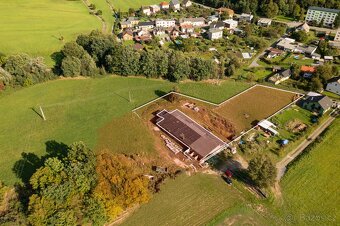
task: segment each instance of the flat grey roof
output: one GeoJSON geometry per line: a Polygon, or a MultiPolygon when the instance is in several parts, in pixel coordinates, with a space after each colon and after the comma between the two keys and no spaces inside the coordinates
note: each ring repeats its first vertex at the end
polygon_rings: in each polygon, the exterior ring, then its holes
{"type": "Polygon", "coordinates": [[[340,11],[340,10],[336,9],[325,8],[321,7],[312,6],[307,9],[312,10],[323,11],[327,12],[336,13],[339,13],[340,11]]]}

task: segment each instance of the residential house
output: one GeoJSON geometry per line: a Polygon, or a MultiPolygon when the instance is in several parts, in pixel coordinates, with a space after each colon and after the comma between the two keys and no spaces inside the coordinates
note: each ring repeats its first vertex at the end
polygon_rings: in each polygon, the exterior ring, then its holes
{"type": "Polygon", "coordinates": [[[304,78],[308,78],[312,77],[312,76],[315,72],[316,71],[316,67],[312,66],[307,66],[303,65],[302,67],[301,65],[300,71],[303,75],[304,78]]]}
{"type": "Polygon", "coordinates": [[[130,21],[133,26],[137,25],[139,22],[140,21],[138,17],[129,17],[128,16],[127,21],[130,21]]]}
{"type": "Polygon", "coordinates": [[[160,5],[161,10],[168,10],[170,6],[168,2],[161,2],[160,5]]]}
{"type": "Polygon", "coordinates": [[[325,63],[326,62],[333,62],[334,58],[333,56],[324,56],[325,63]]]}
{"type": "Polygon", "coordinates": [[[183,24],[185,25],[180,26],[180,31],[183,33],[190,33],[194,32],[194,28],[193,25],[187,24],[183,24]]]}
{"type": "Polygon", "coordinates": [[[150,9],[152,14],[155,14],[160,11],[160,6],[158,5],[150,5],[150,9]]]}
{"type": "Polygon", "coordinates": [[[232,9],[221,7],[223,8],[220,8],[216,9],[216,12],[221,15],[221,14],[225,13],[230,17],[228,18],[233,18],[234,16],[234,11],[232,9]]]}
{"type": "Polygon", "coordinates": [[[340,95],[340,76],[336,77],[334,77],[329,80],[328,81],[326,89],[327,91],[340,95]]]}
{"type": "Polygon", "coordinates": [[[179,19],[179,24],[180,26],[185,25],[191,25],[195,27],[200,27],[205,26],[205,19],[203,17],[200,17],[196,18],[183,18],[179,19]]]}
{"type": "Polygon", "coordinates": [[[182,7],[185,8],[189,7],[193,4],[192,3],[190,0],[183,0],[182,3],[182,7]]]}
{"type": "Polygon", "coordinates": [[[236,28],[237,28],[238,24],[238,21],[231,19],[226,19],[228,20],[224,20],[223,22],[225,25],[225,26],[228,30],[232,30],[236,28]]]}
{"type": "Polygon", "coordinates": [[[316,113],[320,115],[322,115],[326,112],[331,108],[333,104],[331,99],[328,97],[320,94],[318,95],[307,95],[302,102],[302,107],[308,110],[316,113]]]}
{"type": "Polygon", "coordinates": [[[210,15],[212,16],[208,16],[206,20],[206,22],[209,26],[212,22],[217,22],[219,18],[215,15],[210,15]]]}
{"type": "Polygon", "coordinates": [[[290,69],[286,69],[286,70],[279,71],[279,72],[269,78],[268,81],[274,83],[276,85],[277,85],[284,81],[289,79],[291,75],[291,71],[290,69]]]}
{"type": "Polygon", "coordinates": [[[209,28],[212,29],[216,29],[223,30],[225,27],[224,23],[221,21],[217,21],[219,22],[214,22],[210,24],[209,28]]]}
{"type": "Polygon", "coordinates": [[[180,32],[177,27],[171,27],[173,28],[169,28],[168,32],[170,37],[173,39],[176,39],[180,34],[180,32]]]}
{"type": "Polygon", "coordinates": [[[128,29],[124,30],[121,34],[121,39],[125,40],[123,41],[133,40],[133,33],[131,29],[128,29]]]}
{"type": "Polygon", "coordinates": [[[310,28],[308,24],[306,23],[304,23],[296,27],[296,31],[302,31],[308,33],[310,30],[310,28]]]}
{"type": "Polygon", "coordinates": [[[127,20],[123,21],[120,22],[120,27],[121,29],[132,28],[133,26],[131,22],[127,20]]]}
{"type": "Polygon", "coordinates": [[[155,22],[155,26],[158,27],[163,27],[167,28],[170,27],[174,27],[176,23],[177,22],[173,19],[156,19],[155,22]]]}
{"type": "Polygon", "coordinates": [[[175,11],[180,10],[180,4],[179,0],[172,0],[170,3],[170,8],[174,10],[175,11]]]}
{"type": "Polygon", "coordinates": [[[294,51],[292,52],[296,52],[308,55],[308,56],[312,56],[315,52],[317,50],[317,46],[303,46],[297,45],[294,51]]]}
{"type": "Polygon", "coordinates": [[[165,29],[161,27],[157,27],[153,29],[152,34],[155,36],[160,37],[165,35],[165,29]]]}
{"type": "Polygon", "coordinates": [[[139,22],[138,25],[138,29],[145,30],[150,30],[154,28],[155,26],[155,22],[151,21],[146,21],[148,22],[139,22]]]}
{"type": "Polygon", "coordinates": [[[217,28],[210,28],[208,32],[207,31],[208,37],[208,39],[213,40],[219,39],[223,37],[223,31],[217,28]]]}
{"type": "Polygon", "coordinates": [[[272,21],[271,19],[267,18],[260,18],[257,23],[257,25],[263,27],[267,27],[271,25],[272,21]]]}
{"type": "Polygon", "coordinates": [[[243,13],[239,16],[239,21],[242,22],[246,22],[251,23],[253,18],[253,15],[249,14],[243,13]]]}
{"type": "Polygon", "coordinates": [[[276,44],[277,48],[285,51],[295,52],[296,50],[296,45],[292,44],[296,41],[293,39],[287,38],[283,38],[285,39],[282,39],[276,44]]]}
{"type": "Polygon", "coordinates": [[[333,9],[318,7],[310,6],[312,7],[309,7],[306,15],[305,20],[308,23],[310,23],[315,21],[318,25],[322,20],[323,22],[323,26],[325,26],[332,27],[340,11],[339,9],[333,9]]]}
{"type": "Polygon", "coordinates": [[[280,56],[284,53],[284,51],[276,48],[270,48],[268,51],[267,58],[272,59],[270,58],[274,58],[280,56]]]}
{"type": "Polygon", "coordinates": [[[146,6],[145,7],[141,7],[141,12],[146,15],[149,16],[151,15],[151,12],[150,7],[146,6]]]}
{"type": "Polygon", "coordinates": [[[339,29],[336,34],[334,38],[335,43],[336,42],[340,42],[340,29],[339,29]]]}

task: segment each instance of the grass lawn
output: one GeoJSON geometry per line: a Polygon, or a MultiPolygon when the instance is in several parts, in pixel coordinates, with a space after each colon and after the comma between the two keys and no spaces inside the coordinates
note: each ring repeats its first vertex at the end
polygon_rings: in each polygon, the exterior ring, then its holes
{"type": "Polygon", "coordinates": [[[52,64],[52,60],[49,56],[54,52],[60,50],[65,43],[69,41],[74,40],[77,35],[81,33],[88,32],[94,29],[101,29],[101,22],[96,18],[89,14],[88,10],[81,1],[51,0],[11,0],[9,1],[0,1],[0,19],[1,23],[0,30],[0,52],[7,54],[11,54],[24,52],[36,56],[43,56],[48,64],[52,64]],[[64,41],[58,40],[62,36],[64,41]]]}
{"type": "Polygon", "coordinates": [[[294,18],[284,16],[280,15],[281,16],[277,16],[273,18],[275,20],[285,22],[290,22],[294,21],[294,18]]]}
{"type": "Polygon", "coordinates": [[[339,220],[339,205],[340,201],[339,190],[339,179],[338,174],[340,170],[340,157],[339,152],[340,140],[338,135],[340,134],[340,120],[337,119],[326,134],[321,142],[308,153],[307,153],[289,169],[282,182],[281,181],[284,204],[280,209],[280,215],[284,217],[289,215],[291,220],[289,223],[297,225],[336,225],[339,220]]]}
{"type": "Polygon", "coordinates": [[[162,1],[156,0],[109,0],[112,4],[115,9],[118,9],[124,12],[127,12],[129,8],[132,8],[137,9],[141,7],[142,6],[146,6],[154,4],[158,4],[157,5],[162,1]]]}
{"type": "Polygon", "coordinates": [[[113,13],[110,8],[106,0],[88,0],[88,2],[95,4],[96,8],[96,10],[102,10],[102,15],[101,15],[103,19],[104,19],[107,26],[106,28],[106,32],[111,32],[112,27],[114,23],[114,18],[113,13]]]}
{"type": "MultiPolygon", "coordinates": [[[[8,183],[14,183],[16,179],[11,169],[16,161],[20,159],[22,152],[30,152],[40,155],[45,154],[45,141],[54,140],[68,144],[81,140],[85,142],[92,148],[104,148],[111,147],[110,150],[121,152],[135,152],[148,153],[152,152],[152,138],[147,135],[147,129],[139,126],[138,122],[134,123],[131,113],[132,109],[171,90],[175,84],[166,81],[132,77],[128,78],[122,77],[108,77],[92,79],[56,80],[11,92],[0,96],[0,121],[1,125],[0,132],[0,154],[4,157],[0,158],[0,178],[8,183]],[[32,108],[37,109],[41,105],[48,120],[43,121],[32,108]],[[133,100],[129,103],[129,91],[133,100]],[[128,139],[129,134],[132,138],[128,139]],[[130,142],[138,140],[139,142],[130,142]]],[[[181,92],[219,102],[245,89],[249,84],[230,81],[225,81],[220,86],[204,83],[185,82],[179,85],[181,92]]]]}
{"type": "Polygon", "coordinates": [[[217,225],[224,222],[232,222],[238,219],[240,212],[245,213],[240,222],[256,225],[260,225],[267,221],[260,215],[246,204],[245,196],[249,194],[240,191],[236,185],[229,187],[219,176],[200,174],[196,174],[192,176],[181,175],[174,180],[168,180],[159,193],[155,195],[149,203],[144,205],[130,216],[122,225],[147,225],[151,226],[164,225],[186,225],[190,226],[195,225],[217,225]]]}

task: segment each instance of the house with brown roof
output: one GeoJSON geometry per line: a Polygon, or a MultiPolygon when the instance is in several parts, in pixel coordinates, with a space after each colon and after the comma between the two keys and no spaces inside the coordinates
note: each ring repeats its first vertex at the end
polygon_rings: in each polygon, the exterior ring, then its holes
{"type": "Polygon", "coordinates": [[[123,39],[125,41],[129,40],[133,40],[133,34],[132,30],[128,29],[127,29],[123,31],[121,35],[121,39],[123,39]]]}
{"type": "Polygon", "coordinates": [[[164,109],[157,114],[157,119],[156,124],[159,128],[170,136],[174,139],[181,145],[185,147],[184,154],[190,159],[199,161],[200,163],[204,163],[208,159],[217,153],[225,149],[227,145],[222,140],[189,117],[182,112],[178,110],[168,111],[164,109]]]}
{"type": "Polygon", "coordinates": [[[168,10],[170,8],[170,4],[167,2],[161,2],[160,5],[161,10],[168,10]]]}
{"type": "Polygon", "coordinates": [[[308,66],[305,65],[301,66],[300,71],[302,74],[303,72],[303,76],[304,78],[308,78],[312,77],[312,76],[315,72],[316,71],[316,67],[312,66],[308,66]]]}

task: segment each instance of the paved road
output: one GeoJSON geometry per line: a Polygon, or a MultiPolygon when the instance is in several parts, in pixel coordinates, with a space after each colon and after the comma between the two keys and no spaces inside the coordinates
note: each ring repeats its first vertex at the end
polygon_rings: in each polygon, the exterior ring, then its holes
{"type": "Polygon", "coordinates": [[[284,174],[286,170],[286,166],[300,154],[304,151],[307,146],[313,142],[315,138],[316,138],[332,123],[335,119],[334,117],[330,116],[330,118],[329,118],[324,122],[308,137],[309,139],[304,140],[298,147],[287,155],[284,159],[277,163],[277,165],[276,165],[278,173],[277,178],[278,182],[281,179],[284,174]]]}

